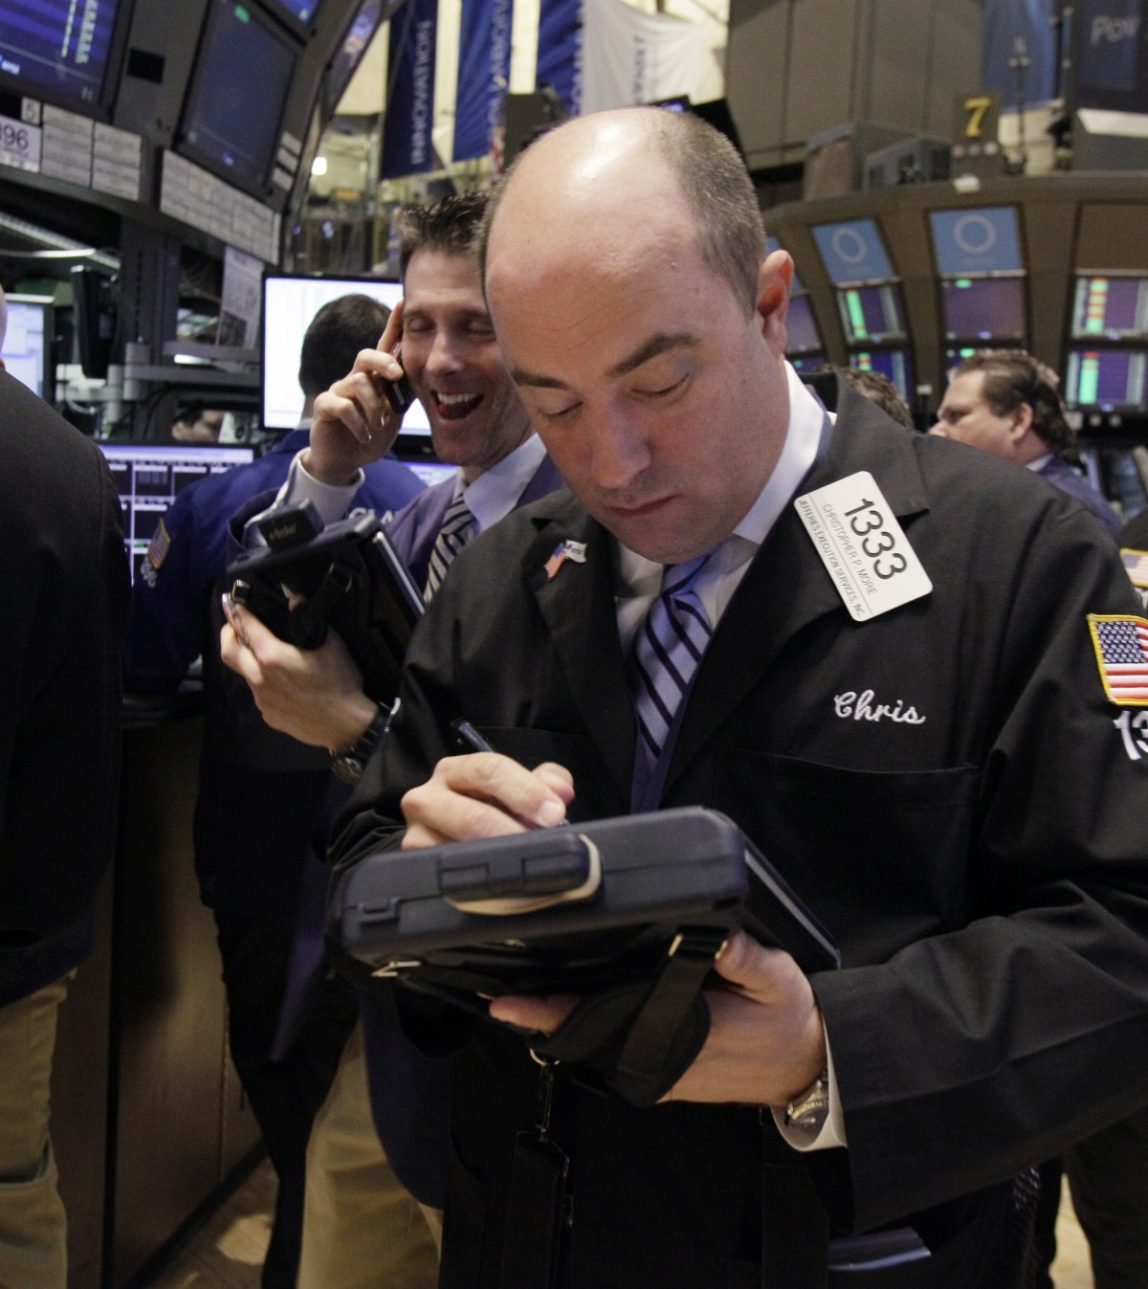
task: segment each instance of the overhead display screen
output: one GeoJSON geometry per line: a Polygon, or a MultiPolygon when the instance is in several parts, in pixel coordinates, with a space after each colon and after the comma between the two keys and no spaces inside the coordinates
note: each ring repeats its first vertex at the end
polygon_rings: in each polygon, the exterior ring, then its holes
{"type": "Polygon", "coordinates": [[[813,233],[830,279],[838,286],[891,280],[895,277],[875,220],[871,219],[860,219],[846,222],[813,227],[813,233]]]}
{"type": "Polygon", "coordinates": [[[910,397],[909,363],[905,351],[856,352],[850,355],[849,365],[855,369],[879,373],[889,379],[903,399],[908,401],[910,397]]]}
{"type": "Polygon", "coordinates": [[[21,92],[34,96],[38,92],[66,106],[92,109],[100,107],[121,0],[5,0],[0,7],[0,75],[18,81],[21,92]]]}
{"type": "Polygon", "coordinates": [[[1113,350],[1076,350],[1070,352],[1067,367],[1066,401],[1073,407],[1094,407],[1106,410],[1125,408],[1145,409],[1148,405],[1148,350],[1113,350]]]}
{"type": "Polygon", "coordinates": [[[1113,341],[1148,337],[1148,277],[1115,277],[1091,275],[1077,277],[1075,287],[1072,334],[1074,338],[1102,337],[1113,341]]]}
{"type": "Polygon", "coordinates": [[[176,151],[258,198],[264,196],[279,136],[283,110],[299,50],[296,43],[259,10],[233,0],[212,0],[194,71],[176,151]]]}
{"type": "Polygon", "coordinates": [[[949,340],[1000,340],[1020,342],[1026,334],[1026,318],[1024,281],[1020,278],[954,278],[942,282],[942,304],[945,338],[949,340]]]}
{"type": "Polygon", "coordinates": [[[943,277],[998,273],[1015,273],[1024,271],[1016,209],[1012,207],[984,208],[935,211],[930,214],[937,271],[943,277]]]}
{"type": "Polygon", "coordinates": [[[286,14],[304,24],[309,24],[316,14],[321,5],[322,0],[266,0],[272,9],[286,14]]]}
{"type": "Polygon", "coordinates": [[[798,353],[822,349],[822,342],[813,313],[809,295],[796,295],[791,297],[786,323],[788,339],[787,344],[787,353],[792,352],[798,353]]]}
{"type": "Polygon", "coordinates": [[[905,338],[905,331],[898,300],[898,293],[893,285],[859,287],[838,291],[837,297],[847,341],[851,344],[869,344],[905,338]]]}

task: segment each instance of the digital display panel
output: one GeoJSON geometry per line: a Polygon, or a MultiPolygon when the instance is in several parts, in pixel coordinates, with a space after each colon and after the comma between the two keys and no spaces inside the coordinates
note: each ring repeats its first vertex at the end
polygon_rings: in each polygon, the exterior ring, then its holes
{"type": "Polygon", "coordinates": [[[851,344],[868,344],[906,338],[899,303],[899,292],[893,284],[859,287],[838,291],[838,302],[847,342],[851,344]]]}
{"type": "Polygon", "coordinates": [[[789,357],[788,360],[795,370],[800,373],[812,373],[825,365],[828,361],[826,355],[822,352],[793,357],[789,357]]]}
{"type": "Polygon", "coordinates": [[[945,339],[1022,341],[1026,333],[1024,280],[1019,278],[956,278],[942,282],[942,304],[945,339]]]}
{"type": "Polygon", "coordinates": [[[381,21],[384,0],[363,0],[324,78],[322,92],[326,115],[333,115],[368,47],[381,21]]]}
{"type": "MultiPolygon", "coordinates": [[[[322,306],[343,295],[355,293],[367,294],[392,309],[402,297],[401,283],[372,278],[296,276],[267,274],[263,280],[262,374],[262,415],[264,427],[287,431],[298,424],[303,395],[298,382],[299,359],[304,335],[311,321],[322,306]]],[[[430,437],[430,427],[423,405],[417,402],[405,413],[401,434],[430,437]]]]}
{"type": "Polygon", "coordinates": [[[310,25],[321,5],[322,0],[264,0],[274,11],[283,13],[303,25],[310,25]]]}
{"type": "Polygon", "coordinates": [[[787,352],[802,352],[821,349],[822,342],[812,310],[811,300],[808,295],[796,295],[791,297],[787,318],[787,352]]]}
{"type": "Polygon", "coordinates": [[[254,459],[254,451],[251,447],[217,445],[120,443],[99,442],[116,485],[123,511],[124,537],[133,578],[163,514],[178,494],[191,483],[210,474],[217,474],[254,459]]]}
{"type": "Polygon", "coordinates": [[[1148,277],[1115,277],[1090,275],[1077,277],[1075,287],[1072,334],[1075,339],[1093,337],[1118,340],[1148,337],[1148,277]]]}
{"type": "Polygon", "coordinates": [[[1111,349],[1107,350],[1074,350],[1069,353],[1065,399],[1072,407],[1094,407],[1106,410],[1148,407],[1148,388],[1145,381],[1148,376],[1148,350],[1111,349]]]}
{"type": "Polygon", "coordinates": [[[1024,270],[1016,209],[1012,207],[996,207],[931,212],[930,218],[938,273],[944,277],[997,273],[1018,273],[1024,270]]]}
{"type": "Polygon", "coordinates": [[[14,294],[7,297],[7,327],[1,356],[7,372],[45,400],[51,398],[51,344],[53,336],[53,300],[48,297],[33,297],[14,294]]]}
{"type": "Polygon", "coordinates": [[[853,353],[849,357],[849,365],[855,369],[875,372],[889,379],[903,399],[909,401],[911,386],[907,354],[903,351],[865,351],[853,353]]]}
{"type": "Polygon", "coordinates": [[[870,218],[813,227],[813,233],[831,282],[838,286],[891,280],[895,277],[875,220],[870,218]]]}
{"type": "Polygon", "coordinates": [[[14,84],[23,94],[41,94],[60,105],[83,110],[97,109],[104,100],[104,90],[121,0],[5,0],[0,9],[0,78],[14,84]]]}
{"type": "Polygon", "coordinates": [[[176,151],[257,198],[264,196],[278,141],[283,111],[299,48],[260,11],[233,0],[212,0],[194,71],[176,151]]]}

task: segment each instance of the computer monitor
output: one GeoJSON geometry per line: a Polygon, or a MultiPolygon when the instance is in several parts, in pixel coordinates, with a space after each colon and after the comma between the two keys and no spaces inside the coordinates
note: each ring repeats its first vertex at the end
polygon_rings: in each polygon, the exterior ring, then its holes
{"type": "Polygon", "coordinates": [[[318,11],[322,6],[322,0],[262,0],[265,5],[303,35],[309,34],[318,11]]]}
{"type": "MultiPolygon", "coordinates": [[[[318,310],[327,303],[346,294],[365,293],[392,309],[402,297],[401,283],[375,278],[266,274],[263,280],[262,375],[262,417],[264,427],[271,430],[288,430],[297,426],[303,397],[298,381],[299,358],[305,332],[318,310]]],[[[430,451],[430,427],[423,405],[417,401],[408,410],[402,423],[401,436],[403,440],[420,440],[414,445],[420,454],[430,451]]]]}
{"type": "Polygon", "coordinates": [[[890,380],[902,398],[908,402],[912,402],[912,385],[909,360],[907,352],[902,350],[888,350],[884,351],[860,351],[849,354],[849,366],[856,369],[877,372],[890,380]]]}
{"type": "Polygon", "coordinates": [[[985,278],[955,278],[942,281],[942,311],[945,340],[964,340],[995,343],[997,348],[1024,344],[1026,333],[1025,289],[1023,279],[1015,277],[985,278]]]}
{"type": "Polygon", "coordinates": [[[859,286],[840,290],[836,293],[847,344],[877,344],[893,340],[903,340],[906,335],[899,302],[899,291],[894,283],[880,285],[859,286]]]}
{"type": "Polygon", "coordinates": [[[175,145],[175,151],[257,198],[265,197],[279,139],[286,98],[302,46],[260,9],[231,0],[211,0],[175,145]]]}
{"type": "Polygon", "coordinates": [[[13,294],[7,296],[7,327],[1,356],[7,371],[41,398],[51,400],[53,388],[52,346],[54,323],[54,303],[51,297],[13,294]]]}
{"type": "Polygon", "coordinates": [[[787,331],[787,353],[801,353],[822,350],[823,344],[813,313],[810,297],[806,294],[798,294],[791,297],[786,323],[787,331]]]}
{"type": "Polygon", "coordinates": [[[124,536],[133,578],[138,572],[140,558],[146,551],[166,509],[181,491],[191,483],[208,475],[220,473],[253,460],[255,451],[250,447],[227,445],[161,444],[100,442],[100,446],[117,486],[124,517],[124,536]]]}
{"type": "Polygon", "coordinates": [[[1071,336],[1077,339],[1131,340],[1148,337],[1148,276],[1116,276],[1090,274],[1076,276],[1071,336]]]}
{"type": "Polygon", "coordinates": [[[1148,411],[1148,350],[1127,348],[1114,349],[1074,349],[1069,351],[1065,387],[1065,401],[1071,408],[1093,408],[1104,411],[1129,410],[1148,411]]]}
{"type": "Polygon", "coordinates": [[[118,61],[126,35],[128,0],[8,0],[0,8],[0,86],[20,94],[40,97],[65,108],[106,118],[114,79],[109,73],[118,61]]]}

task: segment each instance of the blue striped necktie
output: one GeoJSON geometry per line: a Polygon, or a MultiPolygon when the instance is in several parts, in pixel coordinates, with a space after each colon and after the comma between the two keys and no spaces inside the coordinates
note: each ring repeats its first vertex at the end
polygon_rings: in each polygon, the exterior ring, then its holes
{"type": "Polygon", "coordinates": [[[423,598],[428,605],[443,582],[450,564],[461,549],[474,534],[475,518],[461,495],[447,508],[429,560],[428,573],[423,598]]]}
{"type": "Polygon", "coordinates": [[[696,580],[709,557],[708,553],[684,564],[665,566],[662,587],[635,636],[631,657],[630,675],[637,720],[636,777],[646,777],[657,762],[680,705],[713,633],[695,587],[696,580]]]}

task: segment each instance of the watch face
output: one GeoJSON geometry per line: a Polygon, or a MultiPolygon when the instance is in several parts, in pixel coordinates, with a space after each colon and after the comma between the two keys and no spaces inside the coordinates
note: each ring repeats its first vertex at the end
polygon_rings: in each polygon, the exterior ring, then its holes
{"type": "Polygon", "coordinates": [[[348,753],[344,753],[332,758],[332,770],[340,780],[353,786],[359,782],[363,769],[363,761],[356,756],[348,753]]]}

